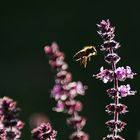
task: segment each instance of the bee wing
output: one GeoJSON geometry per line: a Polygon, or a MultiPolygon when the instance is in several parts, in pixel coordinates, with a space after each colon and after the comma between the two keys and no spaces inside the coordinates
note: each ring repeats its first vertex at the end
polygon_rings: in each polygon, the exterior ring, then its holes
{"type": "Polygon", "coordinates": [[[85,52],[82,50],[80,50],[80,51],[76,53],[73,57],[74,60],[77,61],[81,60],[83,57],[84,55],[85,57],[85,52]]]}

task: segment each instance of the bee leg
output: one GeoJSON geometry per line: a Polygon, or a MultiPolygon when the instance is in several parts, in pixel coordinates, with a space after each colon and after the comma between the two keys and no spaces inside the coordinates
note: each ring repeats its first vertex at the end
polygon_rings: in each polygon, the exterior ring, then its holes
{"type": "Polygon", "coordinates": [[[83,58],[80,60],[80,64],[83,65],[84,63],[84,58],[83,58]]]}
{"type": "Polygon", "coordinates": [[[84,63],[84,68],[86,68],[87,62],[84,63]]]}
{"type": "Polygon", "coordinates": [[[94,53],[93,51],[92,56],[97,55],[97,51],[95,52],[94,53]]]}
{"type": "Polygon", "coordinates": [[[88,57],[85,57],[84,60],[84,67],[86,68],[87,63],[88,59],[88,57]]]}
{"type": "Polygon", "coordinates": [[[91,60],[91,56],[89,56],[88,59],[89,62],[91,60]]]}

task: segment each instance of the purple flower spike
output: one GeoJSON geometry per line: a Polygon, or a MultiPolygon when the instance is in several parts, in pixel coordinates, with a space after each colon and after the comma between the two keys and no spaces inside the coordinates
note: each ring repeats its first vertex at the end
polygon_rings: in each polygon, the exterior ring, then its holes
{"type": "Polygon", "coordinates": [[[52,130],[52,128],[50,124],[50,123],[45,124],[47,123],[42,123],[41,125],[31,131],[32,135],[32,139],[35,140],[54,140],[57,134],[58,133],[54,130],[52,130]]]}
{"type": "Polygon", "coordinates": [[[13,139],[11,140],[15,139],[20,138],[21,134],[20,130],[23,128],[24,124],[24,123],[19,120],[18,118],[20,110],[20,108],[17,108],[16,103],[16,102],[11,99],[7,97],[2,97],[4,98],[0,98],[0,124],[5,130],[6,135],[6,139],[13,139]]]}
{"type": "Polygon", "coordinates": [[[67,120],[67,124],[73,127],[75,132],[73,136],[70,138],[77,140],[88,140],[88,138],[87,134],[83,133],[81,130],[84,126],[86,123],[86,122],[85,118],[78,115],[78,111],[82,111],[82,103],[74,99],[79,95],[85,95],[85,92],[87,88],[87,86],[83,85],[82,82],[78,81],[79,82],[72,81],[72,74],[66,69],[68,69],[68,65],[65,61],[65,57],[64,53],[60,51],[58,46],[56,43],[52,43],[52,45],[51,46],[47,46],[44,48],[45,52],[49,57],[49,63],[52,68],[55,69],[56,73],[55,78],[55,85],[54,85],[52,90],[51,91],[51,97],[52,97],[57,101],[56,105],[57,106],[52,109],[55,110],[53,111],[66,113],[72,116],[68,119],[67,120]],[[77,132],[80,130],[81,133],[77,132]]]}
{"type": "Polygon", "coordinates": [[[125,81],[127,78],[132,79],[133,79],[136,74],[132,72],[131,67],[128,66],[124,67],[118,67],[116,66],[117,64],[120,60],[120,58],[117,53],[113,52],[120,47],[120,44],[114,40],[115,34],[114,35],[115,28],[111,26],[110,21],[108,20],[103,20],[97,25],[99,29],[98,32],[98,33],[102,38],[103,39],[103,43],[101,46],[101,51],[105,51],[107,54],[104,59],[107,63],[111,65],[112,69],[104,69],[101,66],[100,73],[95,75],[95,78],[101,80],[105,83],[114,81],[113,82],[114,87],[111,88],[107,90],[107,94],[114,100],[114,103],[112,103],[106,106],[105,111],[110,114],[111,114],[115,115],[113,117],[114,119],[107,122],[106,123],[112,133],[106,137],[103,138],[103,140],[125,140],[117,134],[119,133],[119,132],[123,130],[126,124],[126,123],[119,120],[119,115],[128,112],[127,107],[126,105],[122,104],[119,102],[121,98],[121,97],[125,97],[131,95],[135,95],[136,91],[132,91],[129,84],[125,85],[120,85],[119,87],[119,81],[125,81]]]}
{"type": "Polygon", "coordinates": [[[92,75],[96,77],[96,79],[99,79],[103,81],[103,83],[111,82],[113,79],[113,71],[112,70],[104,69],[102,66],[100,69],[100,73],[96,74],[98,75],[92,75]]]}

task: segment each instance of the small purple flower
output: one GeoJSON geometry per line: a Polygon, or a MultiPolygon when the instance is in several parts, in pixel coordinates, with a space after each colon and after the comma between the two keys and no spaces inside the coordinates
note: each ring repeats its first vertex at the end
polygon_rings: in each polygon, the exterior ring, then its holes
{"type": "Polygon", "coordinates": [[[67,124],[74,127],[75,128],[79,130],[80,130],[84,127],[86,123],[86,119],[83,117],[77,115],[75,116],[74,116],[70,118],[67,119],[67,124]]]}
{"type": "Polygon", "coordinates": [[[111,49],[118,49],[120,46],[120,44],[114,40],[107,40],[109,41],[104,41],[104,42],[101,46],[101,51],[109,51],[111,49]]]}
{"type": "Polygon", "coordinates": [[[136,73],[133,73],[130,67],[128,66],[126,66],[126,70],[124,67],[119,67],[115,70],[115,74],[118,80],[123,81],[127,78],[133,79],[134,75],[136,75],[136,73]]]}
{"type": "Polygon", "coordinates": [[[49,55],[56,54],[54,53],[58,51],[58,46],[55,42],[53,43],[52,43],[51,47],[49,46],[45,46],[44,49],[45,53],[49,55]]]}
{"type": "Polygon", "coordinates": [[[115,64],[119,62],[120,58],[116,53],[113,53],[109,54],[105,57],[105,61],[110,64],[115,63],[115,64]]]}
{"type": "Polygon", "coordinates": [[[82,106],[81,102],[73,100],[61,101],[60,99],[57,103],[57,106],[52,109],[55,110],[57,112],[62,112],[70,114],[73,114],[74,112],[78,112],[82,110],[82,106]]]}
{"type": "Polygon", "coordinates": [[[105,40],[103,41],[109,40],[111,40],[115,37],[114,32],[115,28],[110,26],[110,24],[109,20],[105,21],[106,20],[102,20],[99,25],[98,23],[97,25],[99,29],[99,31],[97,31],[100,36],[101,34],[101,37],[105,40]]]}
{"type": "Polygon", "coordinates": [[[87,134],[82,131],[77,131],[79,132],[75,132],[71,134],[70,139],[73,140],[88,140],[88,134],[87,134]]]}
{"type": "Polygon", "coordinates": [[[62,86],[63,85],[57,84],[55,85],[54,85],[53,89],[51,91],[51,96],[55,98],[55,100],[61,99],[60,98],[62,94],[62,89],[63,91],[62,86]]]}
{"type": "Polygon", "coordinates": [[[68,66],[64,61],[64,56],[62,53],[61,56],[58,57],[54,56],[56,57],[52,59],[48,61],[50,62],[49,63],[51,66],[53,68],[65,70],[69,67],[68,66]]]}
{"type": "Polygon", "coordinates": [[[75,88],[77,93],[80,95],[85,95],[85,90],[87,90],[87,86],[83,85],[82,82],[78,81],[76,84],[75,88]]]}
{"type": "Polygon", "coordinates": [[[39,140],[37,139],[42,140],[51,140],[55,139],[55,138],[57,134],[58,133],[54,130],[52,130],[52,128],[50,124],[50,123],[45,124],[47,123],[42,123],[41,125],[31,131],[32,135],[32,139],[35,140],[39,140]]]}
{"type": "Polygon", "coordinates": [[[111,88],[107,90],[107,94],[110,95],[108,96],[114,98],[117,94],[117,89],[113,88],[111,88]]]}
{"type": "Polygon", "coordinates": [[[106,122],[106,124],[109,128],[110,131],[112,131],[117,128],[118,132],[121,132],[124,128],[126,124],[126,123],[119,120],[118,121],[110,120],[106,122]]]}
{"type": "Polygon", "coordinates": [[[111,103],[105,107],[107,109],[105,111],[110,114],[113,114],[115,111],[120,114],[124,114],[128,112],[127,107],[126,105],[120,103],[116,105],[114,104],[116,103],[111,103]]]}
{"type": "Polygon", "coordinates": [[[56,83],[59,83],[64,84],[68,83],[72,81],[72,74],[69,72],[65,71],[61,70],[63,71],[59,71],[56,75],[56,83]]]}
{"type": "Polygon", "coordinates": [[[120,85],[122,86],[118,87],[118,91],[121,97],[127,97],[125,96],[135,95],[136,91],[131,91],[131,88],[129,84],[125,85],[120,85]]]}
{"type": "Polygon", "coordinates": [[[135,77],[133,76],[137,74],[135,73],[133,73],[131,69],[132,68],[128,66],[127,65],[125,70],[126,72],[126,77],[132,79],[135,77]]]}
{"type": "Polygon", "coordinates": [[[66,84],[63,85],[58,83],[58,84],[56,83],[51,91],[51,96],[55,98],[55,100],[59,100],[60,99],[64,101],[65,100],[68,98],[72,98],[71,99],[76,97],[78,95],[84,95],[85,93],[86,88],[87,90],[87,86],[83,85],[80,81],[76,82],[70,82],[66,84]]]}
{"type": "Polygon", "coordinates": [[[45,46],[44,49],[45,53],[49,55],[52,55],[53,53],[53,49],[51,47],[47,46],[45,46]]]}
{"type": "Polygon", "coordinates": [[[85,86],[79,81],[77,82],[71,82],[65,86],[66,88],[69,92],[69,96],[72,98],[74,98],[78,95],[84,95],[85,93],[86,88],[87,90],[87,86],[85,86]]]}
{"type": "Polygon", "coordinates": [[[113,79],[113,71],[112,70],[104,69],[102,66],[100,69],[100,73],[99,73],[95,75],[92,75],[96,77],[96,79],[99,79],[103,81],[103,83],[111,82],[113,79]]]}
{"type": "Polygon", "coordinates": [[[80,101],[70,100],[71,101],[66,101],[65,104],[65,112],[67,112],[69,114],[73,114],[74,112],[78,112],[82,110],[82,103],[80,101]]]}
{"type": "Polygon", "coordinates": [[[124,81],[126,78],[126,72],[124,67],[118,67],[115,71],[115,72],[117,79],[121,80],[119,81],[124,81]]]}
{"type": "Polygon", "coordinates": [[[53,108],[54,111],[59,112],[64,112],[65,108],[65,102],[64,102],[60,100],[59,99],[56,105],[57,106],[53,108]]]}
{"type": "Polygon", "coordinates": [[[104,32],[107,32],[108,31],[110,27],[110,23],[109,20],[105,21],[106,20],[102,20],[99,25],[98,23],[97,25],[101,30],[102,28],[102,32],[104,29],[104,32]]]}

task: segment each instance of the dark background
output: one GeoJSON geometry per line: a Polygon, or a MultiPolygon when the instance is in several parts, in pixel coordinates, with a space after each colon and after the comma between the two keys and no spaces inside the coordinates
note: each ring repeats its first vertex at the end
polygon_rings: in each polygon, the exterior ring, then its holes
{"type": "MultiPolygon", "coordinates": [[[[132,1],[118,0],[114,1],[108,0],[65,0],[19,1],[0,1],[0,83],[0,97],[4,96],[8,96],[19,102],[17,103],[22,109],[21,118],[26,124],[23,131],[22,139],[25,140],[30,139],[30,135],[28,121],[31,114],[38,112],[42,112],[47,116],[48,116],[52,123],[54,128],[58,131],[57,139],[60,140],[68,139],[68,135],[72,132],[72,129],[67,127],[65,124],[66,115],[59,113],[52,112],[51,108],[55,105],[55,101],[49,97],[49,91],[53,85],[54,81],[53,74],[48,64],[48,60],[44,53],[43,48],[46,44],[50,45],[55,40],[59,45],[61,50],[65,52],[67,61],[69,65],[69,69],[73,74],[73,79],[77,81],[80,80],[89,87],[85,97],[80,97],[80,99],[84,104],[84,109],[81,114],[88,118],[87,124],[84,130],[90,134],[90,139],[99,140],[109,132],[104,123],[112,117],[105,113],[104,108],[106,105],[112,101],[106,94],[105,90],[111,86],[111,84],[104,84],[100,81],[92,78],[93,73],[97,73],[100,67],[106,65],[103,59],[103,53],[99,51],[99,47],[97,47],[98,51],[98,55],[88,63],[86,70],[77,63],[72,60],[73,55],[85,45],[93,45],[98,46],[103,42],[96,33],[97,29],[96,24],[100,22],[103,19],[109,19],[116,28],[116,40],[120,42],[122,46],[118,51],[122,59],[118,66],[126,65],[130,65],[135,72],[139,73],[140,69],[139,64],[140,64],[139,59],[140,51],[139,47],[140,17],[140,6],[138,2],[134,0],[132,1]]],[[[125,115],[121,116],[121,119],[128,123],[128,124],[121,134],[127,140],[136,140],[138,132],[140,129],[140,115],[139,111],[140,103],[139,105],[140,96],[138,91],[136,96],[125,98],[121,100],[124,104],[128,105],[130,112],[125,115]]],[[[140,82],[139,76],[138,74],[134,80],[127,80],[126,83],[130,83],[133,89],[140,90],[139,82],[140,82]]]]}

